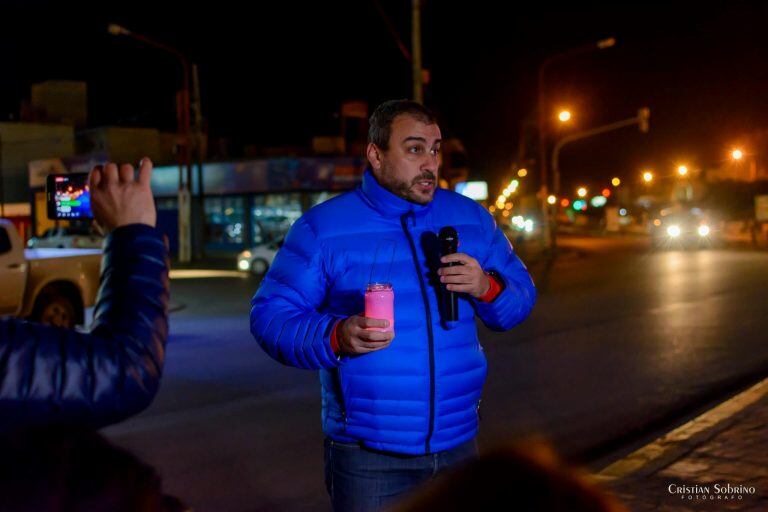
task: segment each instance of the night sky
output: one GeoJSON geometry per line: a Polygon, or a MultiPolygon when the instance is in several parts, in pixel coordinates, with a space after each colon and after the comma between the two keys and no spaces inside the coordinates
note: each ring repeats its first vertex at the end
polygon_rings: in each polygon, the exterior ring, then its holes
{"type": "MultiPolygon", "coordinates": [[[[547,92],[554,104],[572,107],[576,130],[633,116],[641,105],[651,107],[651,133],[643,135],[633,128],[571,146],[561,157],[564,183],[634,176],[645,166],[668,173],[679,160],[694,166],[716,165],[741,135],[765,126],[768,113],[768,2],[686,2],[538,3],[528,6],[499,2],[426,0],[423,16],[424,63],[433,77],[427,91],[427,104],[439,113],[444,134],[464,140],[475,175],[502,178],[516,155],[521,122],[535,111],[537,66],[545,56],[606,37],[617,37],[618,46],[558,64],[548,76],[547,92]]],[[[32,83],[49,79],[87,80],[89,88],[89,125],[153,126],[171,130],[175,125],[173,94],[181,75],[173,58],[130,39],[111,36],[105,30],[110,21],[178,47],[200,66],[204,113],[214,136],[227,136],[238,144],[275,145],[307,145],[312,135],[334,134],[337,110],[343,99],[362,99],[372,103],[410,95],[410,64],[403,58],[371,0],[315,2],[201,2],[56,2],[4,0],[0,19],[0,49],[3,63],[0,75],[0,121],[15,116],[32,83]]],[[[410,46],[409,0],[379,0],[406,44],[410,46]]]]}

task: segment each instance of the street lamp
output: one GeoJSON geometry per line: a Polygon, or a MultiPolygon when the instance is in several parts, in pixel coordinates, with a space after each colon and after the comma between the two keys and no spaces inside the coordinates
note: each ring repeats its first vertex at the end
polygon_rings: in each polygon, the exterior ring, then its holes
{"type": "Polygon", "coordinates": [[[648,171],[647,171],[643,173],[643,180],[647,183],[649,183],[653,181],[654,177],[652,172],[648,171]]]}
{"type": "Polygon", "coordinates": [[[734,149],[731,153],[731,155],[732,159],[737,161],[743,159],[744,155],[743,151],[739,149],[734,149]]]}
{"type": "Polygon", "coordinates": [[[528,173],[527,169],[523,168],[518,171],[518,175],[521,179],[522,178],[526,177],[528,173]]]}
{"type": "Polygon", "coordinates": [[[682,165],[678,167],[677,171],[680,176],[686,176],[688,173],[688,168],[684,165],[682,165]]]}
{"type": "Polygon", "coordinates": [[[572,116],[569,110],[563,110],[558,114],[558,118],[560,122],[564,123],[568,122],[571,118],[572,116]]]}
{"type": "Polygon", "coordinates": [[[549,195],[547,199],[548,204],[550,205],[554,205],[557,201],[557,200],[556,196],[552,195],[549,195]]]}
{"type": "Polygon", "coordinates": [[[548,178],[546,136],[546,103],[544,86],[546,69],[553,63],[589,52],[602,50],[612,47],[616,44],[616,39],[611,37],[558,53],[545,58],[540,64],[538,72],[538,117],[540,177],[541,183],[540,195],[542,202],[542,231],[544,239],[544,245],[548,248],[553,245],[549,217],[549,207],[546,201],[548,194],[548,178]]]}
{"type": "Polygon", "coordinates": [[[586,197],[586,196],[588,192],[586,188],[584,187],[580,187],[577,191],[577,195],[582,198],[586,197]]]}
{"type": "Polygon", "coordinates": [[[620,186],[621,182],[620,178],[616,177],[615,176],[612,180],[612,184],[615,188],[616,187],[620,186]]]}
{"type": "Polygon", "coordinates": [[[116,24],[108,24],[108,33],[115,36],[128,36],[141,42],[169,53],[178,59],[181,64],[183,73],[182,106],[178,111],[179,129],[183,135],[183,144],[179,156],[179,179],[178,200],[179,222],[179,261],[185,263],[191,261],[191,184],[192,174],[189,151],[191,125],[190,102],[190,67],[187,59],[179,50],[143,35],[135,33],[124,27],[116,24]],[[183,177],[183,167],[186,167],[186,183],[183,177]]]}

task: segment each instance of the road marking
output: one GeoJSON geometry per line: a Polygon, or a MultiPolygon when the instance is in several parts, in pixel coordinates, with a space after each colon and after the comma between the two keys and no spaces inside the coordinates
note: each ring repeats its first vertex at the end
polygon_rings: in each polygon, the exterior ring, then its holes
{"type": "Polygon", "coordinates": [[[608,482],[626,478],[647,476],[670,464],[703,443],[733,425],[736,415],[768,394],[768,377],[757,384],[643,447],[606,467],[593,476],[597,481],[608,482]]]}

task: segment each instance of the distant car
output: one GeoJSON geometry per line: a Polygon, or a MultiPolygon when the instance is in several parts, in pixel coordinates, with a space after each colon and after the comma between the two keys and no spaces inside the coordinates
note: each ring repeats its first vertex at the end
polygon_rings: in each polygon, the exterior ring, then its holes
{"type": "Polygon", "coordinates": [[[91,248],[96,249],[101,248],[104,238],[89,227],[60,227],[46,230],[41,237],[32,237],[27,243],[27,247],[31,249],[44,248],[91,248]]]}
{"type": "Polygon", "coordinates": [[[257,276],[261,276],[265,274],[271,265],[278,251],[283,243],[283,238],[274,241],[258,245],[251,248],[240,253],[237,258],[237,269],[244,272],[250,272],[257,276]]]}
{"type": "Polygon", "coordinates": [[[660,211],[658,215],[653,218],[649,229],[655,246],[661,248],[710,248],[720,242],[720,231],[712,220],[700,208],[693,208],[689,210],[678,210],[669,208],[660,211]]]}

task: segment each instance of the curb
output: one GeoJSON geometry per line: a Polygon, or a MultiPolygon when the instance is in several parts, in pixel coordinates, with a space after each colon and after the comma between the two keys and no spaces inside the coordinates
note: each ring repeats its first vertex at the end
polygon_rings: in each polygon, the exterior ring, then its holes
{"type": "Polygon", "coordinates": [[[642,478],[657,472],[730,427],[738,420],[739,413],[758,401],[768,395],[768,377],[744,391],[724,402],[627,456],[611,464],[592,476],[597,482],[608,483],[618,480],[642,478]]]}

